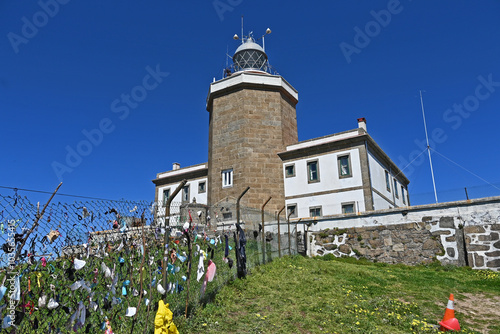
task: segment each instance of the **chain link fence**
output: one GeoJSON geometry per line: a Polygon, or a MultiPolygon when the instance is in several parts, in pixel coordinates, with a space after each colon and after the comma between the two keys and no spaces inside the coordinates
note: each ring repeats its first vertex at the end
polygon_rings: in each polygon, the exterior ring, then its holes
{"type": "MultiPolygon", "coordinates": [[[[15,193],[0,196],[0,278],[3,282],[0,288],[0,305],[2,333],[102,333],[109,325],[115,333],[153,333],[158,301],[163,298],[169,305],[175,318],[192,314],[197,308],[211,301],[220,288],[236,277],[241,255],[241,241],[236,234],[236,214],[234,204],[211,206],[193,203],[171,203],[169,217],[165,217],[165,203],[138,201],[83,200],[71,202],[51,202],[44,208],[15,193]],[[166,283],[163,278],[164,268],[166,272],[166,283]]],[[[264,213],[264,223],[262,227],[262,211],[241,207],[240,214],[245,240],[246,269],[251,273],[252,268],[281,256],[297,253],[297,231],[295,225],[289,226],[283,216],[278,228],[277,214],[264,213]]]]}

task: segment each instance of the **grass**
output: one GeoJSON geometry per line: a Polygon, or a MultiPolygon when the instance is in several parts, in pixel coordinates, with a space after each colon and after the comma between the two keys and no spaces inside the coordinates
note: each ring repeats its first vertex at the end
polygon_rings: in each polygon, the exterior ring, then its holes
{"type": "Polygon", "coordinates": [[[337,259],[330,257],[306,258],[296,256],[277,259],[270,263],[253,269],[247,279],[231,281],[219,291],[214,301],[199,309],[192,317],[175,319],[181,333],[389,333],[439,333],[432,327],[442,319],[450,292],[455,294],[455,314],[460,323],[463,333],[477,333],[473,329],[488,328],[492,334],[500,332],[500,317],[498,313],[483,317],[474,317],[460,312],[460,304],[465,295],[475,295],[487,298],[500,298],[500,278],[498,273],[435,264],[424,266],[387,265],[349,258],[337,259]]]}

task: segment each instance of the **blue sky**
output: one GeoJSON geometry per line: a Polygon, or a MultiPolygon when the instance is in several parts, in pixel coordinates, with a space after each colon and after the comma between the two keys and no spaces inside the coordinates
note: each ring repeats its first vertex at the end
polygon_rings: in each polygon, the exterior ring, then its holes
{"type": "MultiPolygon", "coordinates": [[[[220,79],[226,63],[226,50],[232,55],[239,43],[231,38],[241,31],[241,14],[245,17],[244,33],[252,32],[259,38],[269,26],[273,33],[266,37],[266,49],[271,65],[300,92],[297,113],[299,141],[356,128],[358,116],[367,118],[368,132],[401,169],[426,148],[418,90],[424,90],[424,103],[430,137],[437,153],[432,154],[439,201],[465,199],[463,187],[468,187],[470,197],[500,195],[498,128],[500,121],[500,1],[334,1],[324,2],[224,0],[209,1],[71,1],[67,0],[17,1],[0,2],[0,124],[2,132],[0,174],[0,185],[50,191],[63,179],[62,193],[116,199],[153,199],[155,174],[171,169],[173,161],[185,166],[207,161],[208,117],[204,104],[212,78],[220,79]],[[85,155],[68,159],[68,151],[80,149],[85,155]],[[138,98],[137,102],[123,100],[132,93],[138,98]],[[445,159],[441,154],[481,178],[477,177],[445,159]]],[[[427,157],[424,153],[405,171],[411,182],[409,189],[413,204],[433,203],[434,199],[427,157]]],[[[13,193],[3,188],[2,194],[13,193]]]]}

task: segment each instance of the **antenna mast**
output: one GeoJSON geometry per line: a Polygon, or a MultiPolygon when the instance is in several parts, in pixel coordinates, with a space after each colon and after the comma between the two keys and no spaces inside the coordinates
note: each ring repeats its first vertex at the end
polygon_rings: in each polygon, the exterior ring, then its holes
{"type": "Polygon", "coordinates": [[[434,176],[433,167],[431,158],[430,147],[429,143],[427,130],[426,123],[424,108],[423,102],[422,91],[420,90],[421,109],[422,109],[423,118],[425,133],[426,138],[427,148],[429,159],[431,173],[434,191],[435,199],[436,203],[438,203],[437,193],[436,188],[434,176]]]}
{"type": "Polygon", "coordinates": [[[242,14],[241,19],[241,35],[242,45],[244,42],[244,37],[243,33],[244,29],[243,28],[244,18],[242,14]]]}

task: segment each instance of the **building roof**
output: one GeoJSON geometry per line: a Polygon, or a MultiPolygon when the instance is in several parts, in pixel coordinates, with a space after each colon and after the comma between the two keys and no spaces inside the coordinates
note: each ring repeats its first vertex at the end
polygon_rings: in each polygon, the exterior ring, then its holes
{"type": "Polygon", "coordinates": [[[181,168],[160,173],[158,173],[156,179],[151,181],[157,186],[181,181],[184,179],[192,179],[204,177],[208,176],[208,163],[201,163],[203,164],[194,165],[181,168]]]}
{"type": "Polygon", "coordinates": [[[380,161],[387,165],[402,182],[407,186],[410,182],[408,179],[398,167],[380,147],[370,135],[363,128],[359,128],[299,142],[295,144],[287,146],[286,151],[278,153],[278,155],[284,162],[287,161],[326,153],[348,147],[366,143],[371,153],[380,161]]]}

